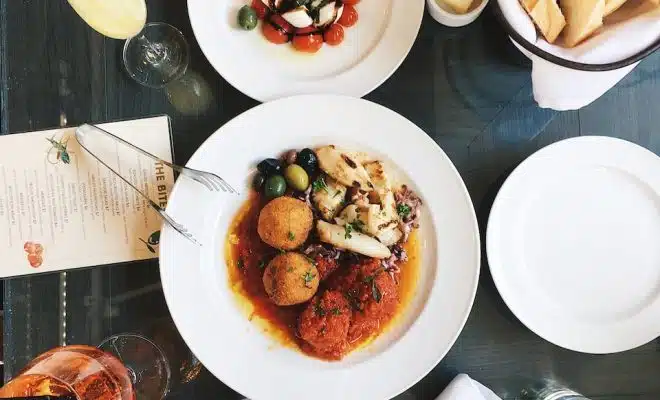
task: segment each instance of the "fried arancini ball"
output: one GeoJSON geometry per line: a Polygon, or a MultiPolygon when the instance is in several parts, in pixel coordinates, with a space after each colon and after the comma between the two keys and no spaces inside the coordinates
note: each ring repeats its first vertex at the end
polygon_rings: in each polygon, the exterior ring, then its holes
{"type": "Polygon", "coordinates": [[[352,313],[349,303],[341,292],[337,291],[327,290],[320,296],[315,297],[301,314],[298,323],[298,332],[300,336],[311,348],[315,353],[334,359],[340,359],[345,353],[348,347],[347,339],[352,313]]]}
{"type": "Polygon", "coordinates": [[[309,300],[316,294],[319,284],[319,275],[318,271],[312,262],[306,257],[301,254],[293,252],[277,255],[266,267],[262,280],[266,292],[273,303],[280,306],[286,306],[303,303],[309,300]]]}
{"type": "Polygon", "coordinates": [[[304,243],[307,239],[313,224],[313,216],[311,208],[304,202],[287,196],[274,199],[267,204],[261,211],[259,215],[257,231],[260,237],[264,242],[273,247],[285,250],[291,250],[295,249],[304,243]]]}

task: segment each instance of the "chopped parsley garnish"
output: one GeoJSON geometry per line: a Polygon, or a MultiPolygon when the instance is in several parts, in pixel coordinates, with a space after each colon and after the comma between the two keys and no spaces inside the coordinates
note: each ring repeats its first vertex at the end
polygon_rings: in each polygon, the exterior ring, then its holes
{"type": "Polygon", "coordinates": [[[352,232],[361,232],[364,226],[364,224],[361,220],[357,219],[356,220],[352,222],[345,225],[345,239],[349,239],[352,238],[352,232]]]}
{"type": "Polygon", "coordinates": [[[357,297],[358,295],[357,291],[354,289],[349,289],[347,292],[343,293],[345,298],[346,298],[352,308],[357,311],[361,311],[362,307],[357,297]]]}
{"type": "Polygon", "coordinates": [[[289,273],[294,271],[294,268],[290,266],[288,267],[287,268],[287,272],[289,272],[289,273]]]}
{"type": "Polygon", "coordinates": [[[409,216],[411,212],[411,208],[409,205],[405,204],[398,204],[397,207],[397,213],[403,218],[405,218],[409,216]]]}
{"type": "Polygon", "coordinates": [[[365,225],[363,221],[359,219],[357,219],[350,224],[353,226],[353,230],[358,231],[362,231],[365,225]]]}
{"type": "Polygon", "coordinates": [[[378,303],[380,302],[382,298],[382,294],[380,291],[380,290],[376,284],[375,280],[373,280],[371,286],[372,292],[372,296],[374,300],[378,303]]]}
{"type": "Polygon", "coordinates": [[[286,250],[282,249],[278,249],[279,253],[281,254],[285,254],[286,252],[286,250]]]}
{"type": "Polygon", "coordinates": [[[289,231],[288,234],[288,239],[289,241],[293,241],[295,238],[295,234],[291,231],[289,231]]]}
{"type": "Polygon", "coordinates": [[[339,315],[341,314],[341,310],[337,307],[334,308],[329,311],[334,315],[339,315]]]}
{"type": "Polygon", "coordinates": [[[322,190],[326,190],[326,193],[329,193],[328,187],[325,181],[324,175],[320,175],[312,184],[312,188],[314,192],[318,192],[322,190]]]}
{"type": "Polygon", "coordinates": [[[351,234],[353,230],[352,224],[346,224],[345,227],[345,236],[344,234],[345,239],[350,239],[352,238],[352,234],[351,234]]]}
{"type": "Polygon", "coordinates": [[[236,264],[239,269],[243,269],[245,267],[243,259],[238,259],[237,263],[236,264]]]}
{"type": "Polygon", "coordinates": [[[308,285],[313,281],[316,276],[316,275],[311,272],[311,270],[307,270],[303,276],[303,278],[306,287],[310,287],[308,285]]]}
{"type": "Polygon", "coordinates": [[[368,284],[371,286],[372,298],[378,303],[380,302],[382,298],[382,294],[376,283],[375,278],[383,271],[382,269],[378,269],[373,275],[365,277],[364,279],[364,283],[368,284]]]}
{"type": "Polygon", "coordinates": [[[266,265],[266,262],[264,260],[260,260],[262,261],[259,261],[258,266],[259,269],[264,269],[266,265]]]}
{"type": "Polygon", "coordinates": [[[318,303],[314,305],[314,313],[319,316],[321,317],[325,316],[326,312],[321,306],[320,303],[320,299],[318,303]]]}

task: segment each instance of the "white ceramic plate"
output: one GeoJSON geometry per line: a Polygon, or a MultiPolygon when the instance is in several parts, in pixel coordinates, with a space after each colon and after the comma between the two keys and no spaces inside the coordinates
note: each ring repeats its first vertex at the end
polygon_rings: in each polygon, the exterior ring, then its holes
{"type": "Polygon", "coordinates": [[[326,93],[347,95],[361,97],[378,87],[398,68],[410,50],[417,36],[424,12],[424,0],[362,0],[356,7],[359,14],[359,21],[354,27],[346,29],[345,41],[339,46],[334,47],[326,45],[316,54],[308,55],[294,51],[290,44],[280,46],[271,44],[263,37],[260,26],[252,31],[241,30],[237,25],[237,14],[240,7],[249,4],[250,0],[188,0],[188,9],[192,27],[199,45],[209,61],[225,80],[245,94],[260,101],[267,101],[292,95],[326,93]]]}
{"type": "Polygon", "coordinates": [[[590,353],[609,353],[623,351],[645,344],[660,335],[660,158],[640,146],[618,139],[602,137],[581,137],[562,141],[544,148],[530,157],[513,172],[502,187],[491,210],[487,232],[487,252],[492,276],[501,295],[514,314],[530,329],[548,341],[567,349],[590,353]]]}
{"type": "Polygon", "coordinates": [[[242,196],[232,197],[208,194],[199,184],[183,179],[178,181],[172,193],[167,210],[203,241],[204,247],[196,247],[167,227],[162,231],[160,265],[164,293],[173,318],[182,336],[196,356],[220,380],[252,400],[267,399],[390,399],[405,390],[429,372],[449,350],[462,328],[470,311],[478,281],[480,258],[479,235],[473,207],[463,182],[447,156],[423,131],[401,116],[383,107],[364,100],[337,96],[299,96],[264,104],[237,117],[213,134],[191,158],[189,166],[217,173],[244,192],[242,196]],[[425,202],[420,230],[421,260],[417,291],[395,326],[367,347],[352,353],[340,362],[324,362],[278,344],[257,325],[249,321],[229,289],[223,246],[230,220],[247,197],[250,177],[259,161],[292,148],[313,147],[327,144],[367,151],[396,166],[394,174],[413,188],[425,202]],[[328,114],[337,118],[326,124],[328,114]]]}

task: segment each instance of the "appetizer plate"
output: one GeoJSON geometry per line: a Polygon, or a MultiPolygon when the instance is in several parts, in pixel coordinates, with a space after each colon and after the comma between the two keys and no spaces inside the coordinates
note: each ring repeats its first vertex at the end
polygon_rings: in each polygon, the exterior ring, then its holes
{"type": "Polygon", "coordinates": [[[660,194],[660,158],[640,146],[618,139],[603,137],[580,137],[559,142],[542,149],[530,157],[513,172],[500,190],[492,208],[487,229],[487,252],[491,273],[502,298],[517,317],[530,329],[548,341],[571,350],[589,353],[609,353],[623,351],[645,344],[660,335],[660,194]]]}
{"type": "Polygon", "coordinates": [[[361,97],[378,87],[398,68],[410,50],[418,34],[424,11],[424,0],[362,0],[356,7],[359,13],[359,21],[355,26],[346,29],[345,41],[340,45],[333,47],[326,44],[318,53],[312,55],[296,52],[290,44],[277,46],[267,41],[261,32],[261,23],[254,31],[246,31],[238,27],[237,18],[238,11],[243,5],[250,4],[250,0],[188,0],[188,9],[192,27],[198,43],[209,61],[225,80],[241,92],[259,101],[266,101],[298,94],[330,93],[361,97]]]}
{"type": "Polygon", "coordinates": [[[166,210],[201,240],[204,246],[197,247],[168,227],[163,225],[160,260],[162,284],[168,306],[181,335],[206,368],[226,384],[251,399],[382,399],[392,397],[405,390],[427,374],[446,354],[462,329],[472,306],[477,286],[480,261],[479,235],[473,206],[464,184],[449,158],[421,129],[392,111],[368,101],[342,96],[297,96],[261,105],[233,119],[209,138],[192,157],[187,166],[217,173],[242,192],[241,196],[210,194],[200,185],[184,178],[177,181],[166,210]],[[419,237],[421,245],[419,278],[414,296],[395,322],[373,342],[337,362],[320,361],[279,343],[260,326],[248,320],[248,312],[236,298],[228,283],[224,251],[227,229],[237,210],[246,200],[256,164],[266,155],[279,154],[292,148],[315,147],[329,144],[370,152],[391,165],[398,181],[408,184],[424,201],[419,237]],[[342,116],[330,124],[324,125],[328,114],[342,116]]]}

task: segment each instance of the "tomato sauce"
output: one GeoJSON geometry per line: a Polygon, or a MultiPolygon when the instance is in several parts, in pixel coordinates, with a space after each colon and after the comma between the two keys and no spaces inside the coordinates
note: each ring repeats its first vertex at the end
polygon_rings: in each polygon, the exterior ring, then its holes
{"type": "MultiPolygon", "coordinates": [[[[271,302],[264,289],[262,279],[263,271],[270,260],[277,255],[279,251],[270,247],[261,241],[257,232],[258,216],[266,201],[253,192],[250,198],[237,213],[230,227],[225,246],[225,255],[228,269],[229,285],[241,307],[251,321],[259,325],[266,332],[280,343],[297,349],[315,357],[330,360],[339,359],[347,353],[330,355],[315,354],[297,334],[298,318],[308,304],[285,307],[278,306],[271,302]]],[[[367,343],[387,329],[388,325],[396,320],[396,316],[405,308],[415,291],[419,267],[419,242],[415,231],[404,246],[409,260],[399,265],[401,272],[397,274],[398,301],[385,312],[387,319],[384,323],[370,321],[363,315],[355,319],[356,326],[352,328],[355,333],[363,330],[369,334],[349,337],[349,345],[346,352],[367,343]],[[364,326],[358,328],[357,323],[364,326]]],[[[339,280],[343,286],[351,283],[346,279],[357,279],[357,275],[353,278],[347,272],[349,265],[340,265],[327,282],[323,282],[317,294],[321,293],[327,286],[335,290],[339,280]]],[[[360,312],[355,310],[354,317],[360,312]]]]}

